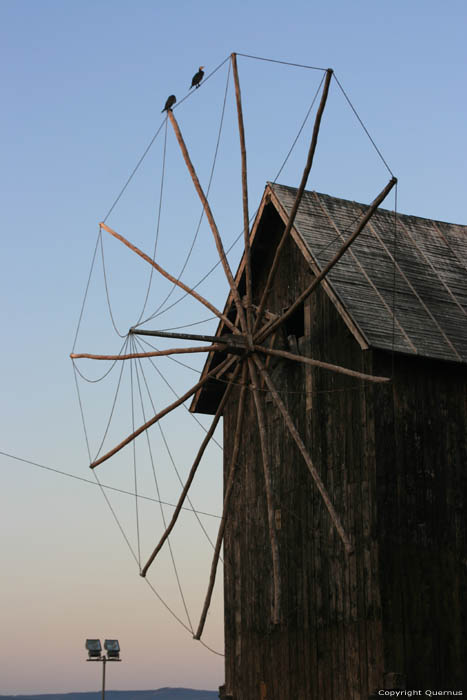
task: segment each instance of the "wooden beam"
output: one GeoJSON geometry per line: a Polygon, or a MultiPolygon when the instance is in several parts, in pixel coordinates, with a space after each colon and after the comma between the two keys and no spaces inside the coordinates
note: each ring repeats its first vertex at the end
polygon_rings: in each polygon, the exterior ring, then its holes
{"type": "Polygon", "coordinates": [[[338,515],[330,499],[326,489],[298,432],[287,409],[279,395],[269,374],[255,353],[252,357],[259,371],[272,395],[275,402],[284,419],[286,425],[291,435],[302,455],[327,509],[331,519],[344,545],[347,554],[350,554],[354,548],[345,532],[338,515]]]}
{"type": "Polygon", "coordinates": [[[176,339],[182,339],[215,342],[228,342],[225,338],[225,340],[220,339],[219,336],[205,335],[196,334],[174,333],[166,331],[138,329],[136,328],[131,328],[129,333],[135,335],[141,335],[157,337],[162,337],[176,339]]]}
{"type": "MultiPolygon", "coordinates": [[[[175,509],[170,522],[156,547],[143,568],[140,575],[145,577],[149,568],[157,556],[174,527],[184,503],[206,448],[212,437],[222,415],[225,404],[233,388],[234,384],[232,383],[228,385],[220,402],[210,427],[199,449],[191,468],[190,472],[175,509]]],[[[233,379],[235,379],[239,372],[241,366],[239,362],[234,372],[233,379]]]]}
{"type": "MultiPolygon", "coordinates": [[[[244,232],[245,270],[246,304],[248,333],[251,334],[253,329],[252,298],[252,282],[251,259],[249,221],[248,192],[247,177],[247,162],[243,116],[240,87],[237,64],[236,54],[232,52],[231,59],[234,79],[239,131],[241,154],[242,176],[242,200],[243,210],[244,232]]],[[[250,345],[252,340],[250,335],[250,345]]]]}
{"type": "Polygon", "coordinates": [[[247,367],[244,362],[242,373],[242,385],[238,404],[235,433],[232,454],[229,465],[228,474],[224,495],[222,516],[219,528],[212,562],[208,587],[197,631],[193,638],[198,640],[201,638],[212,597],[216,576],[219,558],[225,530],[231,495],[233,487],[239,450],[241,442],[245,403],[246,387],[246,371],[247,367]]]}
{"type": "Polygon", "coordinates": [[[225,352],[227,347],[223,344],[214,344],[209,346],[203,346],[183,348],[176,348],[140,353],[132,353],[124,355],[97,355],[86,353],[73,353],[69,355],[73,359],[82,359],[82,358],[98,360],[122,360],[142,358],[161,356],[176,354],[195,353],[202,352],[221,351],[225,352]]]}
{"type": "Polygon", "coordinates": [[[309,358],[305,356],[298,355],[285,351],[273,349],[258,345],[254,345],[254,349],[270,356],[276,356],[314,366],[327,370],[346,375],[367,381],[378,383],[389,382],[391,378],[371,375],[339,366],[309,358]]]}
{"type": "Polygon", "coordinates": [[[296,216],[308,178],[317,144],[320,125],[322,117],[328,96],[329,88],[333,73],[332,69],[327,69],[322,95],[315,120],[312,137],[308,154],[307,160],[293,206],[286,226],[281,239],[275,253],[274,257],[263,292],[258,311],[253,332],[256,332],[261,322],[265,304],[267,300],[278,265],[282,249],[285,244],[295,220],[296,216]]]}
{"type": "Polygon", "coordinates": [[[157,422],[163,417],[179,406],[191,396],[203,385],[211,378],[215,378],[216,374],[220,372],[228,363],[231,364],[237,358],[227,358],[214,369],[203,377],[200,381],[174,402],[155,415],[155,416],[141,426],[103,456],[91,463],[90,468],[93,469],[111,457],[135,439],[139,435],[157,422]]]}
{"type": "Polygon", "coordinates": [[[346,251],[364,228],[375,211],[389,193],[396,183],[397,179],[393,177],[372,203],[365,214],[360,219],[359,223],[350,237],[342,246],[334,257],[322,271],[287,310],[278,319],[265,325],[257,334],[254,339],[256,343],[262,343],[267,336],[274,331],[291,316],[304,301],[317,287],[346,251]]]}
{"type": "MultiPolygon", "coordinates": [[[[280,566],[279,551],[276,532],[275,519],[275,512],[273,498],[266,431],[261,398],[258,390],[259,384],[256,369],[250,356],[248,363],[252,385],[252,389],[256,410],[260,439],[267,504],[268,520],[268,525],[271,548],[273,568],[273,610],[272,612],[273,624],[279,624],[281,612],[281,589],[280,566]]],[[[252,355],[253,358],[257,364],[256,356],[252,355]]]]}
{"type": "Polygon", "coordinates": [[[102,222],[99,225],[111,235],[117,239],[155,268],[160,274],[195,298],[201,303],[209,309],[229,327],[232,332],[239,333],[239,331],[230,320],[207,300],[194,290],[170,274],[151,258],[120,234],[115,231],[102,222]]]}
{"type": "MultiPolygon", "coordinates": [[[[246,322],[244,311],[236,284],[225,253],[220,235],[207,199],[201,186],[193,165],[176,119],[172,111],[168,110],[168,115],[173,127],[176,137],[181,149],[184,159],[193,181],[196,190],[202,203],[213,234],[217,250],[233,296],[242,327],[244,333],[247,331],[246,322]]],[[[229,328],[233,325],[229,322],[229,328]]]]}

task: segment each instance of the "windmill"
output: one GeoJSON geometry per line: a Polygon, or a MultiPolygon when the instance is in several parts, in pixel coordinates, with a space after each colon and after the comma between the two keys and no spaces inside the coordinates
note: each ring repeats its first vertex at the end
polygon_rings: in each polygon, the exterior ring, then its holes
{"type": "Polygon", "coordinates": [[[333,76],[331,68],[325,71],[321,98],[316,117],[306,163],[298,190],[258,299],[251,259],[252,228],[250,232],[247,181],[247,162],[241,96],[236,57],[233,53],[231,59],[234,78],[241,150],[244,236],[243,256],[238,273],[234,276],[228,262],[222,239],[206,196],[201,186],[178,123],[172,110],[167,110],[167,118],[172,126],[188,170],[209,222],[219,258],[230,289],[228,301],[224,312],[217,308],[197,291],[182,282],[119,233],[103,222],[100,228],[124,244],[166,278],[211,311],[219,320],[219,331],[214,336],[131,329],[130,334],[166,337],[210,344],[175,348],[152,352],[111,355],[72,354],[73,360],[81,358],[121,360],[203,352],[207,354],[206,368],[200,380],[175,401],[161,410],[89,466],[94,469],[129,444],[170,412],[201,391],[211,382],[222,382],[225,389],[219,402],[211,425],[198,451],[170,522],[156,547],[140,572],[144,577],[174,528],[204,453],[230,400],[235,395],[235,426],[230,438],[232,443],[226,467],[222,518],[217,538],[206,597],[195,638],[201,639],[211,599],[233,491],[238,476],[237,461],[244,433],[245,408],[250,404],[255,411],[257,440],[260,446],[267,511],[267,526],[272,566],[272,600],[270,621],[273,627],[280,627],[282,618],[281,563],[278,541],[277,505],[271,477],[271,437],[265,413],[269,410],[264,399],[266,391],[281,418],[283,428],[295,445],[318,493],[341,543],[342,556],[351,557],[355,545],[348,533],[314,462],[309,449],[268,368],[269,358],[286,367],[296,364],[312,367],[372,384],[387,384],[390,379],[317,359],[297,350],[293,352],[274,346],[282,330],[303,305],[320,287],[334,267],[362,232],[379,206],[396,184],[394,176],[354,224],[352,232],[329,262],[283,310],[272,312],[268,304],[283,249],[288,243],[307,183],[317,145],[320,126],[333,76]]]}

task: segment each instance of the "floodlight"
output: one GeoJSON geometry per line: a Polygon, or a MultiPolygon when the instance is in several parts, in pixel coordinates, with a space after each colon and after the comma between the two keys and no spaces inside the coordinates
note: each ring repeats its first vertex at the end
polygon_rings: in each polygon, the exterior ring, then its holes
{"type": "Polygon", "coordinates": [[[107,652],[107,659],[119,659],[120,649],[118,640],[112,639],[106,639],[104,643],[104,647],[107,652]]]}
{"type": "Polygon", "coordinates": [[[90,659],[93,658],[100,659],[102,650],[101,643],[99,639],[86,639],[85,647],[88,651],[88,656],[90,659]]]}

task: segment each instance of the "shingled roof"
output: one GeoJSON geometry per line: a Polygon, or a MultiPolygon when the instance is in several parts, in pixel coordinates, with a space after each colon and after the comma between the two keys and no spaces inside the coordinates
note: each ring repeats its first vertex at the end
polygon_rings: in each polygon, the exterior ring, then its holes
{"type": "MultiPolygon", "coordinates": [[[[372,348],[428,358],[467,364],[467,227],[398,213],[380,208],[373,215],[368,224],[321,284],[329,296],[362,349],[372,348]]],[[[319,273],[334,256],[353,231],[358,220],[369,206],[311,191],[304,191],[291,234],[315,274],[319,273]]],[[[265,208],[269,202],[286,223],[295,200],[296,188],[268,182],[251,235],[253,254],[268,225],[262,226],[265,208]]],[[[199,389],[194,398],[190,410],[197,412],[212,412],[212,406],[216,406],[223,388],[213,379],[199,389]]],[[[203,376],[220,362],[219,354],[209,356],[203,370],[203,376]]],[[[245,262],[243,258],[236,274],[237,284],[243,279],[245,262]]],[[[233,302],[230,294],[223,312],[228,314],[233,302]]],[[[217,333],[225,332],[224,323],[220,322],[217,333]]]]}
{"type": "MultiPolygon", "coordinates": [[[[363,231],[327,277],[330,289],[353,321],[369,347],[458,362],[467,362],[467,227],[397,213],[397,234],[394,211],[378,209],[363,231]]],[[[365,205],[305,190],[294,224],[295,231],[305,244],[314,263],[313,267],[324,268],[353,230],[356,221],[366,209],[365,205]]],[[[272,201],[284,218],[288,216],[296,196],[296,188],[268,183],[272,201]]]]}

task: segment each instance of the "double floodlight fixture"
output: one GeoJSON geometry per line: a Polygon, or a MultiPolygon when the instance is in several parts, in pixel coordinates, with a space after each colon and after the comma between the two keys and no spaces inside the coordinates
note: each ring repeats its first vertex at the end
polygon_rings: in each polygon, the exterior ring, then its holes
{"type": "Polygon", "coordinates": [[[114,639],[106,639],[104,643],[106,654],[102,655],[102,647],[100,639],[86,639],[85,647],[88,652],[88,661],[120,661],[120,648],[118,640],[114,639]]]}

